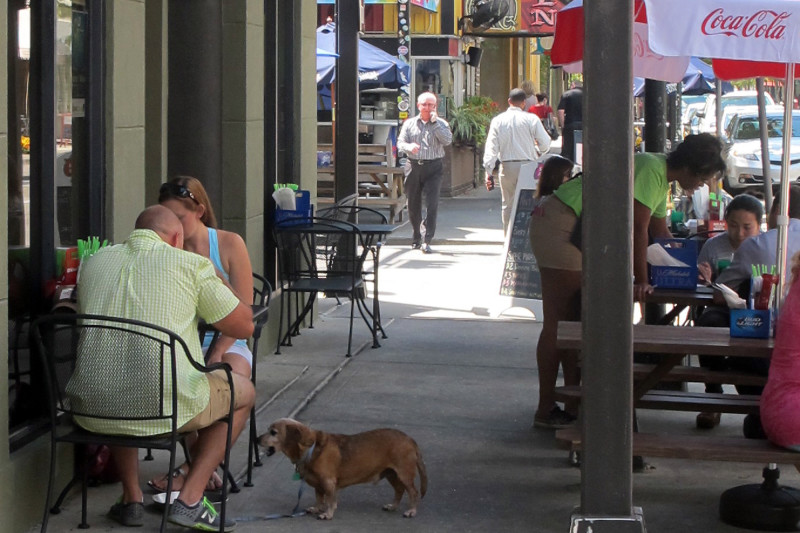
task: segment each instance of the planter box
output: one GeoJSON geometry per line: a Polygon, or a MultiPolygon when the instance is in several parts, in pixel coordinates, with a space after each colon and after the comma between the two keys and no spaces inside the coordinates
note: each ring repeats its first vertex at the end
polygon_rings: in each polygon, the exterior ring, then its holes
{"type": "Polygon", "coordinates": [[[441,183],[440,194],[444,197],[452,197],[460,195],[475,187],[476,168],[480,166],[478,156],[474,147],[448,145],[445,149],[445,153],[442,184],[441,183]]]}

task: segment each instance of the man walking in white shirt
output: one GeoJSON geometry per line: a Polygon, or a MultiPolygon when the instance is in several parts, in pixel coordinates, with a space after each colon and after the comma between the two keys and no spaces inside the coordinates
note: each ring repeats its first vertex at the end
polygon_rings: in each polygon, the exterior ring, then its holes
{"type": "Polygon", "coordinates": [[[520,169],[523,164],[534,161],[549,149],[551,140],[538,117],[524,110],[526,95],[522,89],[515,88],[510,91],[508,101],[509,109],[492,119],[486,142],[483,163],[486,174],[486,186],[490,191],[494,186],[493,171],[498,158],[501,163],[499,176],[502,199],[502,216],[504,233],[507,231],[520,169]]]}

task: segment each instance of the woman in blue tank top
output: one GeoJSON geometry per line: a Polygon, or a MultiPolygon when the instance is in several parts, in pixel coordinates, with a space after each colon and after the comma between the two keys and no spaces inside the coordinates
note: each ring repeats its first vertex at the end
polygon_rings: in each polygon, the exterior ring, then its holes
{"type": "MultiPolygon", "coordinates": [[[[160,189],[159,202],[177,215],[184,229],[184,250],[197,253],[211,260],[221,278],[226,281],[244,305],[253,305],[253,284],[252,269],[247,248],[241,236],[235,233],[218,229],[215,216],[207,194],[201,182],[194,177],[178,176],[163,184],[160,189]]],[[[227,362],[234,372],[250,378],[253,356],[248,347],[246,341],[221,335],[215,343],[211,354],[206,354],[206,363],[227,362]]],[[[180,490],[183,475],[188,471],[188,465],[184,464],[176,470],[172,490],[180,490]]],[[[165,476],[150,481],[149,485],[157,490],[165,490],[167,481],[165,476]]],[[[209,489],[220,488],[221,481],[216,473],[209,482],[209,489]]],[[[204,354],[209,347],[212,335],[208,334],[203,343],[204,354]]]]}

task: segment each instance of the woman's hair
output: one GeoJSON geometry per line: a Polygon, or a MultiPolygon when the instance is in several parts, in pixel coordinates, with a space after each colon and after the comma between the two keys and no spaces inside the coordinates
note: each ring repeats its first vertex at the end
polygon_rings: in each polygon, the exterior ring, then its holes
{"type": "Polygon", "coordinates": [[[763,217],[764,211],[763,207],[760,201],[753,196],[746,194],[742,194],[733,198],[726,208],[725,213],[725,219],[727,220],[730,214],[735,211],[746,211],[752,213],[755,217],[757,222],[760,224],[763,217]]]}
{"type": "Polygon", "coordinates": [[[726,164],[722,156],[723,146],[721,141],[716,137],[707,133],[688,135],[672,152],[667,155],[667,166],[672,169],[686,168],[695,175],[702,176],[714,175],[719,172],[725,172],[726,164]]]}
{"type": "Polygon", "coordinates": [[[200,204],[204,207],[204,213],[200,220],[206,227],[217,228],[217,221],[207,193],[201,182],[196,178],[189,176],[179,175],[172,178],[161,187],[158,200],[159,203],[171,199],[175,199],[183,203],[186,208],[195,212],[200,204]]]}
{"type": "Polygon", "coordinates": [[[535,87],[532,81],[530,80],[525,80],[521,83],[520,88],[525,92],[526,96],[530,96],[534,94],[535,92],[535,87]]]}
{"type": "Polygon", "coordinates": [[[574,166],[572,161],[559,155],[553,155],[543,163],[535,194],[535,198],[540,198],[551,194],[570,176],[574,166]]]}
{"type": "Polygon", "coordinates": [[[538,103],[540,104],[544,102],[548,97],[547,94],[542,92],[543,93],[538,93],[535,95],[538,103]]]}

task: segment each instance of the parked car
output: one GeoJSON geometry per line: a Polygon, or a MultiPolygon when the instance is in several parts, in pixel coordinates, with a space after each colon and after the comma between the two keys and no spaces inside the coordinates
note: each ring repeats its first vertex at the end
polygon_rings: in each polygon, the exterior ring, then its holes
{"type": "MultiPolygon", "coordinates": [[[[758,114],[758,105],[729,105],[724,108],[722,115],[722,123],[723,131],[722,135],[723,139],[727,136],[728,127],[733,117],[739,114],[758,114]]],[[[783,105],[768,105],[765,110],[768,116],[769,114],[783,115],[783,105]]]]}
{"type": "Polygon", "coordinates": [[[697,131],[691,131],[691,124],[692,118],[699,112],[704,111],[707,95],[684,95],[682,98],[682,107],[681,120],[683,133],[684,137],[692,133],[697,133],[697,131]]]}
{"type": "MultiPolygon", "coordinates": [[[[737,193],[749,188],[762,188],[764,180],[761,159],[762,155],[758,114],[757,110],[739,113],[733,116],[725,133],[727,169],[723,187],[733,194],[737,193]]],[[[770,177],[775,188],[779,185],[784,125],[784,117],[782,112],[769,111],[767,115],[767,121],[770,167],[770,177]]],[[[800,176],[800,111],[792,111],[792,131],[789,174],[790,180],[797,181],[800,176]]]]}
{"type": "MultiPolygon", "coordinates": [[[[730,105],[742,106],[743,105],[757,105],[757,91],[735,91],[722,95],[721,102],[723,114],[726,107],[730,105]]],[[[701,118],[699,131],[716,134],[716,95],[711,94],[707,99],[704,110],[699,114],[701,118]]],[[[774,105],[775,103],[771,96],[765,92],[766,105],[774,105]]]]}

